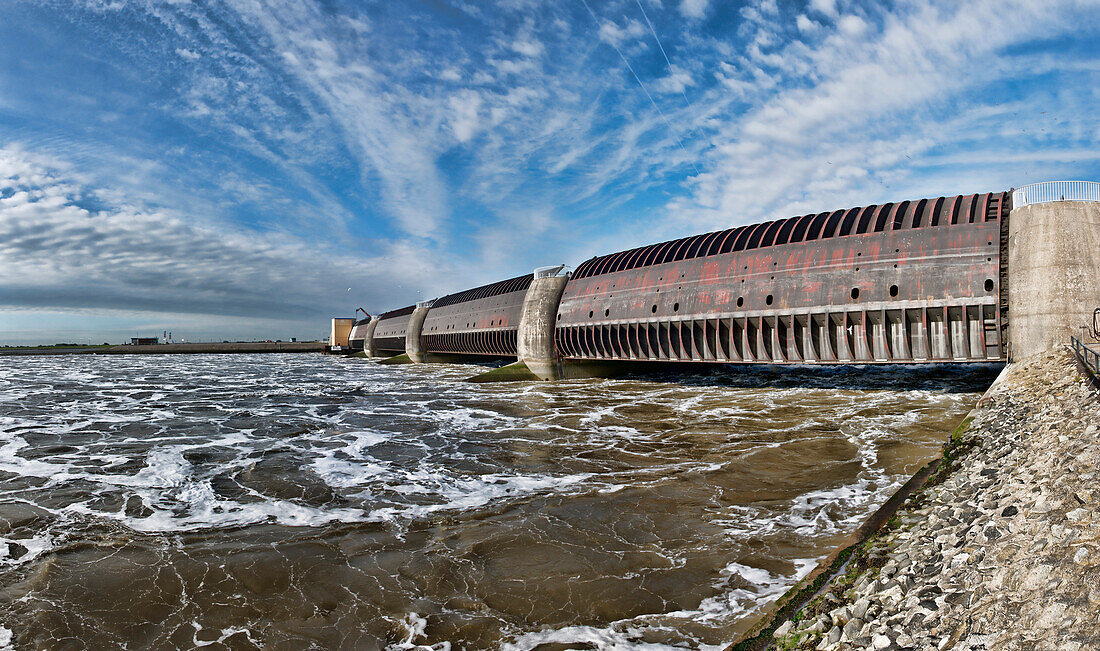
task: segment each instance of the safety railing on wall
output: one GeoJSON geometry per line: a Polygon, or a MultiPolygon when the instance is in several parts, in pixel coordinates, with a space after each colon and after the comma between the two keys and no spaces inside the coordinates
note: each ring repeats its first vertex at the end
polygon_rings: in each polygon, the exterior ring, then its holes
{"type": "Polygon", "coordinates": [[[1100,182],[1088,181],[1051,181],[1027,185],[1014,190],[1012,197],[1013,209],[1028,205],[1047,203],[1058,201],[1100,201],[1100,182]]]}
{"type": "Polygon", "coordinates": [[[544,278],[557,276],[566,269],[566,265],[557,265],[555,266],[548,266],[536,268],[533,273],[534,279],[544,278]]]}
{"type": "Polygon", "coordinates": [[[1071,345],[1077,357],[1086,368],[1095,376],[1100,374],[1100,351],[1099,351],[1085,343],[1075,336],[1071,336],[1071,345]]]}

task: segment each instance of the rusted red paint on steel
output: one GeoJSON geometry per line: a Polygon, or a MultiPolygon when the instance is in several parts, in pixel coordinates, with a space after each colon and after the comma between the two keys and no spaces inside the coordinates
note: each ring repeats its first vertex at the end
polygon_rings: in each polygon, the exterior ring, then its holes
{"type": "MultiPolygon", "coordinates": [[[[641,358],[642,344],[668,330],[669,343],[680,347],[679,357],[701,361],[723,358],[717,351],[734,344],[730,339],[699,346],[699,333],[712,338],[722,331],[735,340],[738,327],[762,339],[752,345],[784,344],[769,358],[796,361],[806,355],[804,327],[820,335],[837,314],[860,333],[851,355],[866,361],[885,361],[874,356],[909,356],[911,350],[927,350],[926,307],[958,306],[948,316],[962,314],[969,320],[952,326],[967,337],[992,326],[999,288],[999,210],[1007,195],[1001,193],[902,202],[801,216],[700,235],[632,250],[627,257],[605,256],[585,262],[567,285],[559,311],[563,342],[575,335],[597,339],[583,352],[563,343],[564,354],[573,357],[603,356],[641,358]],[[618,259],[617,272],[595,275],[609,257],[618,259]],[[693,339],[680,339],[681,325],[693,339]]],[[[1002,356],[999,340],[980,352],[982,357],[1002,356]]],[[[953,355],[967,342],[965,336],[954,341],[953,355]]],[[[664,353],[650,349],[647,358],[662,359],[664,353]]],[[[765,350],[751,357],[768,358],[765,350]]]]}

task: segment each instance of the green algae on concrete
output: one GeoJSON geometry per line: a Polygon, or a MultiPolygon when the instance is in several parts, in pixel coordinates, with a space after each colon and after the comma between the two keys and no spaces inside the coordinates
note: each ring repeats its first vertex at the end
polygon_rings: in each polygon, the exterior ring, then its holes
{"type": "Polygon", "coordinates": [[[379,364],[401,365],[414,363],[407,354],[400,354],[395,356],[379,360],[379,364]]]}
{"type": "Polygon", "coordinates": [[[505,366],[488,371],[467,379],[466,382],[479,383],[523,381],[538,381],[540,378],[530,371],[530,370],[524,362],[520,361],[505,366]]]}

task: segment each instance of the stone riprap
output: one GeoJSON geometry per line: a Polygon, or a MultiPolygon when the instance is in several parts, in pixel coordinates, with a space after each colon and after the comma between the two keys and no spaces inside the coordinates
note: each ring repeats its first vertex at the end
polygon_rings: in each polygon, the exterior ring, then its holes
{"type": "Polygon", "coordinates": [[[922,490],[912,495],[886,526],[855,551],[844,570],[791,619],[775,629],[776,649],[1100,649],[1100,444],[1098,392],[1067,352],[1050,352],[1013,364],[947,445],[941,465],[922,490]]]}

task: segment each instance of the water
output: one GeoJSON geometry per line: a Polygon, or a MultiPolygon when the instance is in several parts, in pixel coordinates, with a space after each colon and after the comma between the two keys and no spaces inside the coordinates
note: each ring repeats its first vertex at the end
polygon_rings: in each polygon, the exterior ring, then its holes
{"type": "Polygon", "coordinates": [[[479,367],[431,365],[393,367],[331,356],[260,355],[0,357],[0,645],[11,636],[17,647],[394,648],[720,648],[750,624],[752,614],[804,574],[926,460],[989,384],[997,368],[852,369],[784,372],[745,368],[697,376],[502,384],[463,384],[479,367]]]}

